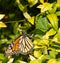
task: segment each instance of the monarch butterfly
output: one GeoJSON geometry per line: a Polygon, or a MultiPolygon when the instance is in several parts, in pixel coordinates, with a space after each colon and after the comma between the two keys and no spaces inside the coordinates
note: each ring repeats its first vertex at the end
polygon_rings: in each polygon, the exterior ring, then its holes
{"type": "Polygon", "coordinates": [[[27,35],[23,33],[21,33],[23,34],[19,37],[13,42],[9,45],[5,52],[6,56],[10,56],[14,54],[19,53],[23,55],[26,55],[32,52],[33,48],[33,45],[31,41],[27,35]]]}

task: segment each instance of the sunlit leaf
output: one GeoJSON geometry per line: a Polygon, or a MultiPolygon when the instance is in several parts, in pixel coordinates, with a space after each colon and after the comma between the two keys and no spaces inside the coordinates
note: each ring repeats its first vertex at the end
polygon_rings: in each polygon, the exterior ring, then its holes
{"type": "Polygon", "coordinates": [[[28,0],[28,2],[30,5],[30,7],[33,7],[36,3],[37,5],[38,0],[28,0]]]}
{"type": "Polygon", "coordinates": [[[41,43],[45,43],[43,44],[47,45],[49,44],[49,39],[48,35],[44,35],[42,38],[41,43]]]}
{"type": "Polygon", "coordinates": [[[35,44],[34,49],[38,49],[42,47],[37,45],[36,45],[35,44]]]}
{"type": "Polygon", "coordinates": [[[44,12],[51,9],[52,8],[52,4],[46,2],[41,5],[37,6],[37,8],[41,9],[41,12],[44,12]]]}
{"type": "Polygon", "coordinates": [[[28,63],[42,63],[42,61],[38,59],[34,60],[33,60],[28,63]]]}
{"type": "Polygon", "coordinates": [[[1,60],[0,63],[3,63],[1,60]]]}
{"type": "Polygon", "coordinates": [[[57,31],[58,29],[58,19],[56,15],[57,14],[48,14],[47,16],[54,29],[57,31]]]}
{"type": "Polygon", "coordinates": [[[56,59],[51,59],[46,63],[57,63],[56,59]]]}
{"type": "Polygon", "coordinates": [[[29,54],[30,60],[35,60],[36,58],[34,56],[30,55],[29,54]]]}
{"type": "Polygon", "coordinates": [[[33,26],[34,24],[34,16],[30,18],[28,20],[33,26]]]}
{"type": "Polygon", "coordinates": [[[49,41],[48,36],[44,35],[46,36],[44,36],[40,39],[38,39],[34,40],[33,44],[38,45],[48,45],[49,41]]]}
{"type": "Polygon", "coordinates": [[[60,8],[60,0],[57,0],[56,6],[59,8],[60,8]]]}
{"type": "Polygon", "coordinates": [[[23,13],[23,14],[26,19],[28,19],[32,17],[26,12],[23,13]]]}
{"type": "Polygon", "coordinates": [[[34,45],[38,45],[39,40],[34,40],[33,43],[34,45]]]}
{"type": "Polygon", "coordinates": [[[35,51],[37,50],[34,51],[34,55],[37,59],[38,58],[42,55],[41,54],[39,50],[35,51]]]}
{"type": "Polygon", "coordinates": [[[44,0],[38,0],[42,3],[44,3],[44,0]]]}
{"type": "MultiPolygon", "coordinates": [[[[60,42],[60,27],[57,34],[54,36],[54,39],[57,39],[57,41],[59,41],[60,42]]],[[[55,40],[56,41],[56,40],[55,40]]]]}
{"type": "Polygon", "coordinates": [[[56,50],[51,50],[53,51],[49,51],[50,56],[53,56],[51,57],[56,58],[57,53],[56,50]]]}
{"type": "Polygon", "coordinates": [[[12,63],[14,59],[15,58],[10,58],[8,62],[6,63],[12,63]]]}
{"type": "Polygon", "coordinates": [[[49,55],[45,55],[45,59],[52,59],[53,57],[49,55]]]}
{"type": "Polygon", "coordinates": [[[56,3],[53,3],[53,6],[49,11],[50,14],[55,13],[57,9],[56,3]]]}
{"type": "Polygon", "coordinates": [[[6,15],[4,14],[0,14],[0,20],[6,15]]]}
{"type": "Polygon", "coordinates": [[[0,53],[0,60],[4,60],[5,58],[4,54],[0,53]]]}
{"type": "Polygon", "coordinates": [[[24,8],[24,7],[19,0],[16,0],[16,1],[18,4],[19,9],[23,12],[24,8]]]}
{"type": "Polygon", "coordinates": [[[60,11],[57,11],[56,14],[58,16],[60,16],[60,11]]]}
{"type": "Polygon", "coordinates": [[[57,3],[60,3],[60,0],[57,0],[57,3]]]}
{"type": "Polygon", "coordinates": [[[26,63],[28,62],[22,61],[18,61],[21,63],[26,63]]]}
{"type": "Polygon", "coordinates": [[[51,36],[55,34],[56,32],[53,28],[49,30],[46,34],[49,36],[51,36]]]}
{"type": "Polygon", "coordinates": [[[0,28],[5,27],[7,27],[1,20],[0,23],[0,28]]]}
{"type": "Polygon", "coordinates": [[[60,8],[60,3],[58,3],[57,2],[56,7],[60,8]]]}

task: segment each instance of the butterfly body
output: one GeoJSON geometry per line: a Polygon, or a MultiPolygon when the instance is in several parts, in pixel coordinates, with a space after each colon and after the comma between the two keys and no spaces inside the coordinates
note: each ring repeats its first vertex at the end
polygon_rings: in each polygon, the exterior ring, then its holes
{"type": "Polygon", "coordinates": [[[32,52],[33,48],[33,45],[31,41],[27,35],[23,34],[21,34],[23,35],[19,37],[13,42],[9,45],[5,52],[6,56],[10,56],[14,54],[19,53],[23,55],[26,55],[32,52]]]}

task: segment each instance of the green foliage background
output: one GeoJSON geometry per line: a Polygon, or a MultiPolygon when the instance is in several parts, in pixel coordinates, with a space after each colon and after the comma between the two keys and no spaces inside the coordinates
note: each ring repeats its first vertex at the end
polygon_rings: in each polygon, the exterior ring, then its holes
{"type": "Polygon", "coordinates": [[[0,14],[5,14],[4,18],[0,20],[0,21],[4,23],[7,27],[3,27],[3,24],[2,26],[0,22],[0,63],[60,63],[60,0],[0,0],[0,14]],[[25,56],[20,54],[16,54],[10,57],[6,57],[5,52],[5,50],[11,42],[12,42],[23,33],[21,32],[22,30],[31,37],[31,40],[34,46],[33,49],[33,53],[32,51],[31,55],[27,55],[25,56]]]}

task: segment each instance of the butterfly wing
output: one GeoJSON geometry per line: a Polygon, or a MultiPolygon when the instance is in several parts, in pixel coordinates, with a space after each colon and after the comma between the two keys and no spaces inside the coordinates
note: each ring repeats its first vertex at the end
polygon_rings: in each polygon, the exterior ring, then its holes
{"type": "Polygon", "coordinates": [[[19,52],[24,55],[31,53],[33,49],[33,45],[30,39],[26,36],[25,39],[23,36],[22,42],[19,43],[19,52]]]}
{"type": "Polygon", "coordinates": [[[10,56],[18,52],[18,47],[19,41],[23,40],[22,39],[22,35],[21,37],[19,37],[13,42],[9,45],[5,52],[6,56],[10,56]]]}
{"type": "Polygon", "coordinates": [[[25,55],[31,53],[31,52],[33,48],[33,46],[30,39],[26,36],[24,37],[25,36],[21,36],[19,37],[15,40],[15,41],[10,44],[5,52],[6,56],[8,56],[18,53],[22,53],[20,54],[25,55]]]}

